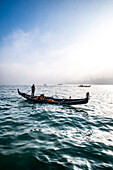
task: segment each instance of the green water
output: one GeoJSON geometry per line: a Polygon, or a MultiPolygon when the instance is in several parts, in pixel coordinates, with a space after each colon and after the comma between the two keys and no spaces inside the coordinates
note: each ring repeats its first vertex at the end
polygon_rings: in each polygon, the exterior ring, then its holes
{"type": "Polygon", "coordinates": [[[63,85],[59,86],[51,85],[44,86],[38,85],[36,88],[36,95],[43,93],[47,96],[51,96],[61,98],[67,98],[71,95],[72,98],[84,98],[86,94],[89,90],[90,95],[90,99],[88,104],[83,105],[71,106],[54,105],[46,104],[34,104],[27,101],[22,98],[19,99],[17,92],[17,88],[24,92],[30,91],[30,86],[0,86],[0,170],[43,170],[54,170],[66,169],[73,170],[79,169],[83,170],[108,169],[113,169],[113,86],[108,85],[108,86],[93,85],[89,88],[81,88],[76,85],[63,85]]]}

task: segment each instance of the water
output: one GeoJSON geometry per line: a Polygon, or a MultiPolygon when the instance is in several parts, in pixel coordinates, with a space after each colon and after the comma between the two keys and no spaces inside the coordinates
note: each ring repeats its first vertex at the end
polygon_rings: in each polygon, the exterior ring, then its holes
{"type": "Polygon", "coordinates": [[[44,93],[45,95],[50,96],[62,98],[68,98],[71,94],[72,98],[80,98],[85,97],[85,94],[88,90],[90,93],[90,98],[89,103],[84,105],[68,106],[57,105],[41,104],[34,104],[29,102],[18,96],[17,92],[17,88],[26,93],[30,88],[30,86],[0,86],[0,170],[58,170],[62,169],[69,170],[79,169],[83,170],[108,169],[113,169],[113,86],[107,85],[97,85],[93,85],[89,88],[80,88],[75,85],[67,85],[57,86],[53,85],[49,86],[40,86],[42,85],[36,87],[37,91],[35,92],[38,94],[44,93]]]}

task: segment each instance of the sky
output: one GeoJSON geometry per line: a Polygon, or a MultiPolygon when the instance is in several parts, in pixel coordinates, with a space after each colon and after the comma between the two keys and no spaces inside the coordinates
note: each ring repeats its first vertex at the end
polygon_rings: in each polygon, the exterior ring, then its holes
{"type": "Polygon", "coordinates": [[[15,0],[0,0],[0,85],[4,85],[15,84],[13,85],[25,84],[64,83],[73,83],[106,84],[113,84],[113,0],[15,0]]]}

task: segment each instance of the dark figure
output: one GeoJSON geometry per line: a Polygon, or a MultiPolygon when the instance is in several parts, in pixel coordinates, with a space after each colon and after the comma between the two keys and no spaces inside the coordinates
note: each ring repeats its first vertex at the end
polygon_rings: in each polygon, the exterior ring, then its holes
{"type": "Polygon", "coordinates": [[[31,88],[32,94],[31,92],[32,97],[34,97],[35,89],[35,85],[33,84],[31,88]]]}

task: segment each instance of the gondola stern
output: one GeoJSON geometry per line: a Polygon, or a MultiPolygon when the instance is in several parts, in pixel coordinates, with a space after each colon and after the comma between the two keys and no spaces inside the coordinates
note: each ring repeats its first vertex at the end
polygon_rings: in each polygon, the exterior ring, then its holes
{"type": "Polygon", "coordinates": [[[87,104],[90,98],[89,93],[90,92],[87,92],[86,95],[87,102],[86,102],[87,104]]]}

